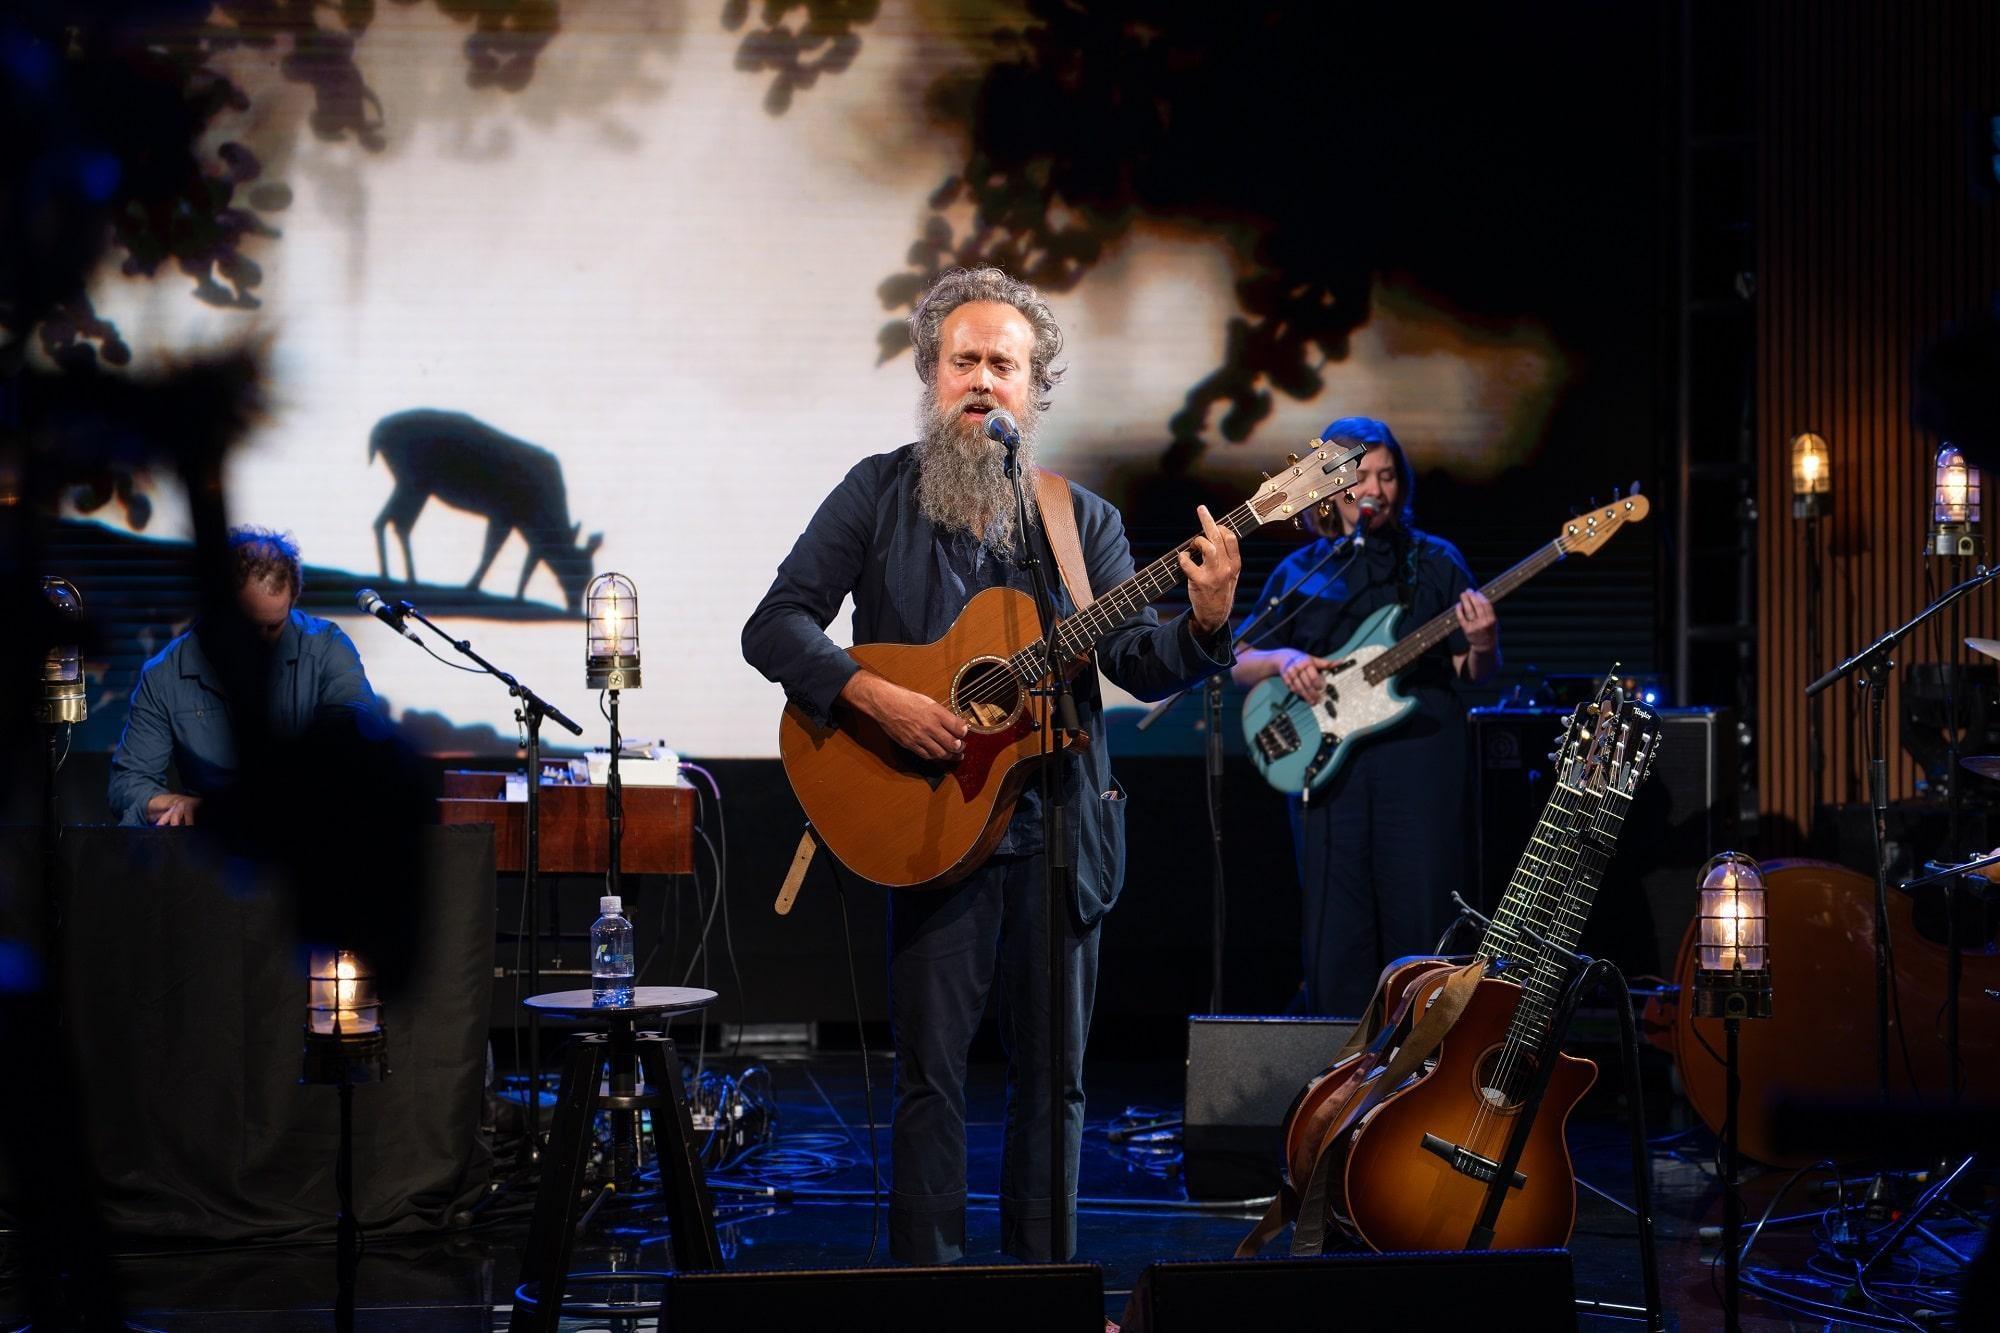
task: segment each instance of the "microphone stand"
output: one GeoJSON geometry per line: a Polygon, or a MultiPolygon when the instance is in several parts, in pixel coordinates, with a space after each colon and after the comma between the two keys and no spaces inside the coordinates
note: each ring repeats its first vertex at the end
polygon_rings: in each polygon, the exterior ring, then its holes
{"type": "Polygon", "coordinates": [[[1044,654],[1049,684],[1029,689],[1050,701],[1042,730],[1041,784],[1047,900],[1046,939],[1049,1020],[1048,1099],[1051,1141],[1050,1262],[1065,1263],[1069,1256],[1067,1105],[1067,1023],[1068,997],[1065,942],[1068,910],[1073,899],[1074,867],[1070,853],[1066,804],[1068,786],[1063,738],[1080,730],[1065,663],[1060,653],[1054,604],[1042,563],[1031,535],[1022,469],[1018,466],[1018,435],[1000,440],[1005,448],[1004,471],[1013,483],[1016,521],[1044,632],[1044,654]]]}
{"type": "MultiPolygon", "coordinates": [[[[546,716],[575,735],[582,736],[583,728],[513,676],[475,652],[468,640],[455,639],[406,601],[395,606],[401,614],[420,623],[509,689],[507,693],[521,701],[515,715],[524,725],[527,737],[526,756],[528,771],[523,892],[529,905],[529,994],[539,994],[540,904],[537,897],[540,819],[540,725],[546,716]]],[[[541,1072],[539,1040],[539,1010],[529,1009],[530,1078],[527,1099],[530,1159],[539,1160],[541,1145],[539,1107],[541,1072]]]]}
{"type": "MultiPolygon", "coordinates": [[[[1226,919],[1226,897],[1223,846],[1223,804],[1224,746],[1222,730],[1223,673],[1215,673],[1201,683],[1204,691],[1205,741],[1204,785],[1211,826],[1212,856],[1212,936],[1211,981],[1208,1010],[1211,1014],[1222,1012],[1226,919]]],[[[1349,560],[1334,575],[1344,572],[1366,541],[1354,536],[1330,543],[1328,552],[1309,568],[1294,587],[1271,599],[1231,640],[1247,644],[1290,593],[1296,591],[1336,557],[1346,551],[1349,560]]],[[[1196,687],[1189,685],[1154,705],[1136,724],[1136,730],[1146,731],[1196,687]]],[[[1293,617],[1289,616],[1270,628],[1277,629],[1293,617]]]]}
{"type": "Polygon", "coordinates": [[[1870,734],[1869,788],[1874,841],[1876,882],[1874,934],[1878,1092],[1886,1099],[1889,1089],[1888,1010],[1889,988],[1887,898],[1888,893],[1886,735],[1884,709],[1887,675],[1894,665],[1891,654],[1901,640],[1928,619],[1965,596],[2000,577],[2000,566],[1982,570],[1951,588],[1900,627],[1888,631],[1807,686],[1804,695],[1811,700],[1842,678],[1863,670],[1866,674],[1863,683],[1869,694],[1870,734]]]}

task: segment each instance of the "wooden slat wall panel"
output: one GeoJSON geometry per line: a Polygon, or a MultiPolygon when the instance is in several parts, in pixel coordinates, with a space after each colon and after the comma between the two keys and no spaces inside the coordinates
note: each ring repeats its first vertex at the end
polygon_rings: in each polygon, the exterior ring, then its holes
{"type": "MultiPolygon", "coordinates": [[[[1808,823],[1810,799],[1803,686],[1839,658],[1915,612],[1946,576],[1945,565],[1920,555],[1929,498],[1929,462],[1940,442],[1911,422],[1912,374],[1920,351],[1955,322],[1989,307],[2000,287],[2000,259],[1989,157],[1991,119],[2000,111],[2000,8],[1989,0],[1926,0],[1908,4],[1861,0],[1767,0],[1759,9],[1756,437],[1759,462],[1758,621],[1759,783],[1767,850],[1788,850],[1808,823]],[[1833,456],[1833,506],[1821,528],[1827,554],[1821,611],[1824,662],[1806,660],[1804,528],[1790,517],[1789,438],[1808,428],[1828,438],[1833,456]]],[[[1842,686],[1825,695],[1826,800],[1865,800],[1865,722],[1856,692],[1842,686]]],[[[1888,696],[1891,796],[1911,795],[1917,771],[1896,746],[1900,679],[1888,696]]],[[[1992,636],[2000,625],[1999,599],[1987,594],[1968,605],[1961,632],[1992,636]]],[[[1986,487],[1987,551],[1993,553],[2000,512],[2000,475],[1986,487]]],[[[1932,635],[1899,654],[1898,664],[1941,659],[1944,639],[1932,635]]]]}

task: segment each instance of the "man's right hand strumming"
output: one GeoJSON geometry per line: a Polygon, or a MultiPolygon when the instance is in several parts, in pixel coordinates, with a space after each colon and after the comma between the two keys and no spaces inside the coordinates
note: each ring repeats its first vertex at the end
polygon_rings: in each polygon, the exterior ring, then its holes
{"type": "Polygon", "coordinates": [[[956,760],[962,753],[968,727],[964,720],[935,700],[895,684],[864,669],[851,676],[838,699],[876,721],[893,741],[923,758],[935,761],[956,760]]]}

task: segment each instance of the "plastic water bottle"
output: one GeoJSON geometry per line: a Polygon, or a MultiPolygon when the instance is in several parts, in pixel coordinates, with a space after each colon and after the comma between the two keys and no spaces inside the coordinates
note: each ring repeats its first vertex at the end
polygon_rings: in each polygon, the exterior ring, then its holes
{"type": "Polygon", "coordinates": [[[635,969],[633,924],[622,914],[620,897],[607,895],[600,898],[600,917],[594,922],[591,931],[593,1002],[596,1007],[623,1007],[632,1004],[635,969]]]}

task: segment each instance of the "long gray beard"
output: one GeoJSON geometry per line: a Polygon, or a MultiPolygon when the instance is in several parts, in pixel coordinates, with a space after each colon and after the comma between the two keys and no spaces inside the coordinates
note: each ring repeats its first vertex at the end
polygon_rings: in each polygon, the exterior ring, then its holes
{"type": "MultiPolygon", "coordinates": [[[[981,432],[967,436],[962,410],[971,402],[985,401],[970,395],[945,408],[928,390],[920,400],[917,450],[920,467],[917,494],[922,514],[940,529],[967,533],[997,552],[1011,548],[1016,524],[1013,485],[1002,469],[1004,450],[981,432]],[[987,521],[983,532],[978,526],[983,516],[987,521]]],[[[1017,421],[1021,437],[1016,460],[1033,476],[1038,412],[1031,407],[1017,421]]],[[[1028,510],[1030,524],[1038,521],[1031,490],[1028,510]]]]}

